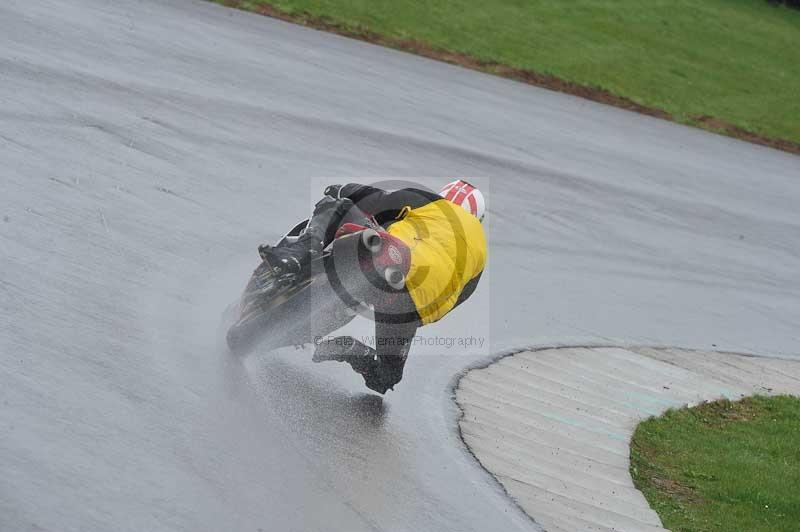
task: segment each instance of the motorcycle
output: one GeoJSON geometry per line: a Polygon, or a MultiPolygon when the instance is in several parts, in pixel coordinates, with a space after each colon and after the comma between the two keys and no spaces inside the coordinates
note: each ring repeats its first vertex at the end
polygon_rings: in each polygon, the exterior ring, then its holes
{"type": "MultiPolygon", "coordinates": [[[[371,221],[368,225],[345,224],[338,230],[334,239],[321,253],[313,254],[306,275],[284,274],[264,260],[254,270],[238,303],[228,310],[234,319],[226,334],[227,344],[232,353],[245,354],[257,345],[268,350],[317,342],[334,331],[346,325],[360,314],[371,317],[372,307],[359,296],[365,293],[364,287],[388,286],[395,290],[402,289],[405,283],[405,275],[401,269],[380,259],[384,247],[382,227],[371,221]]],[[[289,245],[297,241],[309,223],[307,219],[298,223],[276,243],[276,247],[289,245]]]]}

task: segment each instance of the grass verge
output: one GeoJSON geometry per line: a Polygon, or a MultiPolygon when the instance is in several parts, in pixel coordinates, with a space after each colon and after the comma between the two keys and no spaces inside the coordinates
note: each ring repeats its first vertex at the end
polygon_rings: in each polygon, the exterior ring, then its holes
{"type": "Polygon", "coordinates": [[[631,474],[635,484],[661,518],[664,526],[673,531],[770,531],[796,531],[800,522],[800,399],[788,396],[768,397],[757,396],[737,402],[724,400],[667,412],[663,416],[646,420],[637,427],[631,442],[631,474]]]}
{"type": "Polygon", "coordinates": [[[575,0],[567,3],[544,0],[432,0],[424,3],[411,0],[214,0],[218,3],[349,36],[655,116],[715,131],[756,143],[800,154],[800,99],[796,95],[800,80],[800,11],[757,0],[575,0]]]}

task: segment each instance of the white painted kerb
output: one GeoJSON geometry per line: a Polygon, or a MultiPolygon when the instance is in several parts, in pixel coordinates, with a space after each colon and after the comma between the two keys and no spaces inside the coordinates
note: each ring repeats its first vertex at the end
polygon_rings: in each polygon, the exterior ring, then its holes
{"type": "Polygon", "coordinates": [[[480,463],[497,478],[512,498],[547,531],[663,531],[662,524],[641,493],[634,488],[629,472],[629,442],[638,421],[667,409],[724,397],[734,399],[753,394],[800,394],[800,362],[714,352],[645,348],[558,348],[524,352],[504,358],[483,369],[472,370],[460,381],[455,397],[464,414],[459,423],[463,439],[480,463]]]}

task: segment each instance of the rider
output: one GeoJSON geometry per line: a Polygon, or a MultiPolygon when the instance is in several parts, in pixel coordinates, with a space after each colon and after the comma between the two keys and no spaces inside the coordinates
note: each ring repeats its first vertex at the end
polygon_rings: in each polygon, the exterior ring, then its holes
{"type": "Polygon", "coordinates": [[[308,226],[296,242],[288,246],[260,246],[259,251],[263,259],[283,272],[300,276],[306,272],[312,256],[321,252],[338,235],[365,229],[373,220],[386,230],[378,230],[383,245],[374,262],[398,266],[405,275],[405,283],[400,287],[382,286],[380,291],[360,294],[374,308],[377,350],[349,336],[325,340],[317,345],[313,358],[315,362],[330,360],[348,362],[355,371],[362,375],[368,387],[382,394],[400,381],[407,356],[418,327],[437,321],[470,296],[477,285],[486,262],[487,248],[482,223],[485,212],[485,201],[482,192],[464,180],[456,180],[444,186],[439,194],[416,188],[405,188],[391,192],[361,184],[333,185],[326,188],[324,197],[317,204],[308,226]]]}

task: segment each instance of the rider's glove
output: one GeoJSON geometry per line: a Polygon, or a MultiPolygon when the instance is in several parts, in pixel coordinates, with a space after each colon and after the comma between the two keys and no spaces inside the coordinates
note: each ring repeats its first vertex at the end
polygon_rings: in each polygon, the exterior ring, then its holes
{"type": "Polygon", "coordinates": [[[333,184],[335,185],[330,185],[324,189],[324,195],[329,196],[336,199],[340,199],[340,192],[343,185],[337,184],[333,184]]]}

